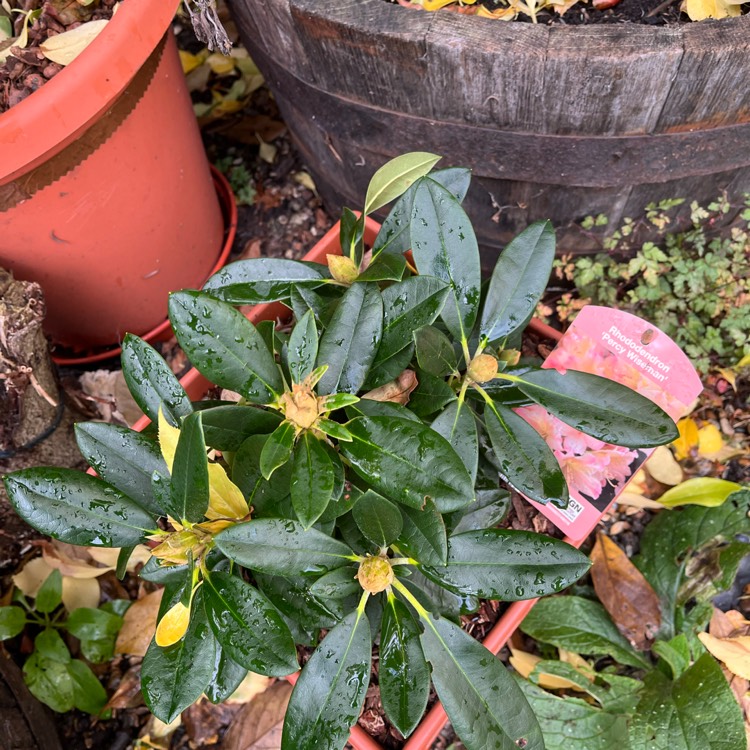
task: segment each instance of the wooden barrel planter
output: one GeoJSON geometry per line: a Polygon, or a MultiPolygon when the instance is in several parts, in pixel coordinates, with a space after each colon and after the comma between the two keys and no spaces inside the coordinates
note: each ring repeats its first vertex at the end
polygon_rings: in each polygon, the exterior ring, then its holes
{"type": "Polygon", "coordinates": [[[563,252],[591,252],[601,248],[599,239],[575,225],[587,215],[606,214],[613,229],[627,216],[640,216],[649,202],[679,197],[708,203],[725,190],[736,201],[750,188],[750,16],[665,27],[638,25],[545,26],[519,22],[510,23],[444,12],[428,13],[377,0],[229,0],[243,41],[266,77],[284,117],[326,203],[336,212],[341,205],[361,207],[372,170],[399,153],[418,149],[444,155],[446,164],[472,167],[475,175],[466,205],[484,250],[495,251],[533,220],[551,218],[558,229],[558,245],[563,252]]]}

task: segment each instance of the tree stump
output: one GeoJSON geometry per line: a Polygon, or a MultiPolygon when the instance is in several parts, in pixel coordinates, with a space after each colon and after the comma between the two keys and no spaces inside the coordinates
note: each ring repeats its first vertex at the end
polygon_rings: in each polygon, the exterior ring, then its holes
{"type": "Polygon", "coordinates": [[[42,289],[37,283],[15,280],[10,272],[0,268],[0,458],[7,458],[38,443],[55,429],[62,414],[62,401],[50,356],[48,344],[42,329],[46,308],[42,289]]]}

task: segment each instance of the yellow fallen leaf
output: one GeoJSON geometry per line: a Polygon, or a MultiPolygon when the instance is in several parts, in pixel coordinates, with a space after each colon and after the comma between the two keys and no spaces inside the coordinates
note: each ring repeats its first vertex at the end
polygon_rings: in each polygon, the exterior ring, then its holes
{"type": "Polygon", "coordinates": [[[675,448],[676,458],[682,460],[688,457],[693,449],[697,447],[699,438],[697,422],[690,418],[680,419],[677,425],[679,436],[672,444],[675,448]]]}
{"type": "Polygon", "coordinates": [[[229,703],[249,703],[253,698],[262,693],[268,688],[272,681],[271,678],[260,675],[249,671],[248,673],[232,695],[224,702],[229,703]]]}
{"type": "Polygon", "coordinates": [[[658,499],[659,503],[667,507],[673,507],[683,505],[699,505],[707,507],[716,507],[722,504],[729,495],[742,488],[739,484],[716,478],[708,477],[700,477],[690,479],[667,491],[658,499]]]}
{"type": "Polygon", "coordinates": [[[124,614],[122,627],[118,635],[115,646],[115,653],[144,657],[156,628],[158,613],[163,594],[163,589],[158,589],[133,603],[124,614]]]}
{"type": "Polygon", "coordinates": [[[593,681],[595,678],[594,671],[586,660],[577,653],[561,648],[558,649],[560,661],[571,665],[578,671],[587,676],[593,681]]]}
{"type": "Polygon", "coordinates": [[[38,592],[40,587],[47,578],[54,570],[41,556],[28,561],[18,574],[14,575],[12,579],[15,586],[27,597],[34,598],[38,592]]]}
{"type": "MultiPolygon", "coordinates": [[[[514,669],[523,677],[527,679],[534,670],[538,663],[543,660],[539,657],[526,652],[511,648],[511,656],[509,660],[514,669]]],[[[567,679],[552,675],[542,673],[538,675],[538,684],[542,687],[552,689],[567,689],[582,690],[579,686],[567,679]]]]}
{"type": "Polygon", "coordinates": [[[724,445],[724,442],[720,430],[713,424],[708,424],[698,429],[698,451],[701,456],[710,457],[720,451],[724,445]]]}
{"type": "Polygon", "coordinates": [[[257,139],[260,143],[259,150],[259,155],[262,160],[272,165],[275,160],[278,149],[273,144],[265,142],[261,139],[260,135],[256,134],[257,139]]]}
{"type": "Polygon", "coordinates": [[[732,389],[736,392],[736,374],[733,369],[725,368],[719,368],[718,372],[724,380],[725,380],[731,385],[732,389]]]}
{"type": "Polygon", "coordinates": [[[732,673],[746,679],[750,679],[750,636],[743,636],[723,639],[715,637],[707,633],[699,633],[698,637],[707,650],[716,658],[724,663],[732,673]]]}
{"type": "Polygon", "coordinates": [[[736,365],[735,368],[738,369],[750,366],[750,353],[742,357],[736,365]]]}
{"type": "Polygon", "coordinates": [[[617,496],[617,504],[642,509],[664,509],[664,506],[660,503],[645,497],[643,495],[626,491],[617,496]]]}
{"type": "MultiPolygon", "coordinates": [[[[101,564],[107,566],[111,569],[115,569],[120,550],[119,548],[90,547],[86,549],[89,555],[95,560],[101,564]]],[[[145,564],[151,556],[151,551],[144,545],[137,545],[134,549],[129,558],[126,570],[132,574],[139,564],[145,564]]]]}
{"type": "Polygon", "coordinates": [[[105,19],[101,19],[87,22],[77,27],[48,38],[39,47],[46,58],[60,65],[67,65],[77,58],[101,32],[109,21],[105,19]]]}
{"type": "Polygon", "coordinates": [[[75,609],[83,607],[92,608],[98,607],[101,596],[101,591],[99,583],[96,578],[76,578],[65,575],[62,579],[62,601],[67,611],[71,612],[75,609]]]}
{"type": "Polygon", "coordinates": [[[57,541],[44,545],[42,551],[42,556],[49,566],[60,571],[63,576],[70,576],[74,578],[95,578],[109,571],[114,569],[115,565],[106,565],[102,568],[85,547],[78,547],[57,541]]]}
{"type": "Polygon", "coordinates": [[[179,50],[180,59],[183,72],[186,75],[202,65],[206,58],[205,54],[200,54],[196,55],[184,50],[179,50]]]}
{"type": "Polygon", "coordinates": [[[721,0],[686,0],[685,5],[685,11],[692,21],[697,21],[704,20],[708,18],[720,19],[740,15],[741,9],[739,6],[726,3],[721,0]]]}
{"type": "Polygon", "coordinates": [[[683,471],[679,464],[675,459],[669,448],[665,446],[658,446],[649,458],[646,464],[646,470],[654,480],[666,485],[673,486],[679,484],[683,479],[683,471]]]}
{"type": "Polygon", "coordinates": [[[205,61],[216,75],[225,75],[233,71],[236,63],[235,59],[230,56],[225,56],[219,53],[215,52],[207,57],[205,61]]]}
{"type": "Polygon", "coordinates": [[[301,171],[294,174],[294,181],[301,185],[317,195],[317,189],[313,180],[311,176],[307,172],[301,171]]]}

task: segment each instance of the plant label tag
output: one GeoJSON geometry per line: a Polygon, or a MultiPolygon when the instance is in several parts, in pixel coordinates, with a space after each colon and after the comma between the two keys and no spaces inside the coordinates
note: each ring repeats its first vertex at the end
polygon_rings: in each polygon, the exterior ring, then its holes
{"type": "MultiPolygon", "coordinates": [[[[654,402],[676,421],[688,413],[692,404],[702,390],[701,380],[686,355],[665,333],[646,321],[626,312],[590,305],[583,308],[542,366],[564,372],[569,369],[599,375],[627,386],[654,402]]],[[[575,543],[583,540],[595,527],[602,516],[655,449],[636,450],[611,445],[581,433],[550,414],[540,405],[530,405],[515,410],[543,436],[560,464],[569,488],[570,500],[566,509],[529,501],[575,543]]]]}

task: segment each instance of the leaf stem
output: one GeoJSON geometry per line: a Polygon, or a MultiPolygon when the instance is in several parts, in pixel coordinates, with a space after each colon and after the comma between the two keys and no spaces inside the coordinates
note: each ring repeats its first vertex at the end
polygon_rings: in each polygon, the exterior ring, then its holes
{"type": "Polygon", "coordinates": [[[369,591],[363,591],[363,593],[357,608],[357,612],[358,612],[360,616],[364,613],[366,604],[370,595],[369,591]]]}
{"type": "Polygon", "coordinates": [[[403,584],[399,579],[395,578],[394,579],[391,585],[400,593],[401,593],[417,612],[420,617],[421,618],[429,621],[429,614],[419,602],[403,584]]]}

